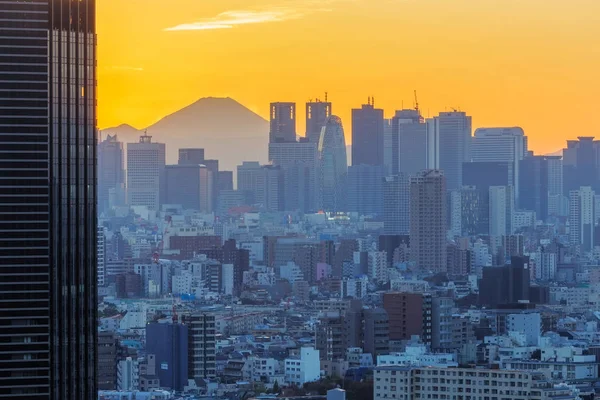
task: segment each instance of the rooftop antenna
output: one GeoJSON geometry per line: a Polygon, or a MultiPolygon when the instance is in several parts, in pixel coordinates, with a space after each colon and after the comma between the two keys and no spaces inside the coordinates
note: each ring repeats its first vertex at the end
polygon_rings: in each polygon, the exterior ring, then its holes
{"type": "Polygon", "coordinates": [[[372,97],[372,104],[370,105],[374,106],[375,102],[374,101],[374,97],[372,97]]]}
{"type": "Polygon", "coordinates": [[[328,100],[328,92],[325,92],[325,102],[329,101],[328,100]]]}

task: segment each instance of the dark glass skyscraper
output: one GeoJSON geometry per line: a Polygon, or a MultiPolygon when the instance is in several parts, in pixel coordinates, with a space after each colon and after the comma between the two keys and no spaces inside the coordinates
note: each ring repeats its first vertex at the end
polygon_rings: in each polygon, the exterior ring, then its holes
{"type": "Polygon", "coordinates": [[[96,398],[96,354],[97,342],[96,309],[96,175],[95,0],[90,0],[0,1],[0,164],[0,333],[0,399],[34,399],[86,400],[96,398]]]}
{"type": "Polygon", "coordinates": [[[359,109],[352,109],[352,165],[359,165],[363,164],[370,165],[384,165],[384,114],[382,109],[375,109],[370,99],[368,104],[364,105],[359,109]]]}

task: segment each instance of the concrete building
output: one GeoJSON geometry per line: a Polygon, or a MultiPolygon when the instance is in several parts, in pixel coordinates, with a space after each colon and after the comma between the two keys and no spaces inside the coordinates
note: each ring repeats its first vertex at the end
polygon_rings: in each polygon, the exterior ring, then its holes
{"type": "Polygon", "coordinates": [[[359,165],[363,164],[370,165],[384,165],[384,114],[382,109],[376,109],[373,102],[370,98],[368,104],[364,105],[359,109],[352,109],[352,165],[359,165]]]}
{"type": "Polygon", "coordinates": [[[285,380],[287,384],[292,385],[300,386],[300,387],[306,383],[316,381],[320,379],[320,358],[319,351],[311,347],[303,347],[299,349],[299,355],[295,357],[285,358],[285,380]]]}
{"type": "Polygon", "coordinates": [[[360,215],[382,215],[384,203],[383,201],[383,180],[386,175],[386,171],[384,166],[374,166],[362,164],[361,165],[351,166],[348,169],[346,197],[346,210],[350,212],[356,212],[360,215]]]}
{"type": "Polygon", "coordinates": [[[388,272],[387,253],[384,251],[369,251],[367,254],[367,268],[368,274],[372,281],[381,284],[388,282],[388,272]]]}
{"type": "Polygon", "coordinates": [[[128,356],[125,360],[119,360],[117,368],[117,390],[122,391],[135,390],[139,390],[139,379],[140,377],[139,364],[138,360],[128,356]]]}
{"type": "Polygon", "coordinates": [[[296,142],[296,104],[289,102],[277,102],[270,104],[270,122],[269,143],[288,142],[296,142]]]}
{"type": "Polygon", "coordinates": [[[129,206],[145,206],[151,210],[158,211],[161,203],[161,185],[164,179],[165,163],[165,144],[152,142],[152,137],[145,134],[140,137],[139,143],[129,143],[127,147],[127,197],[129,206]]]}
{"type": "MultiPolygon", "coordinates": [[[[521,162],[527,154],[527,139],[522,128],[518,127],[502,128],[480,128],[475,130],[472,145],[471,158],[473,162],[507,162],[512,165],[513,179],[513,184],[515,188],[515,198],[519,200],[520,194],[519,194],[521,175],[521,162]]],[[[533,189],[529,186],[528,190],[533,189]]]]}
{"type": "Polygon", "coordinates": [[[574,190],[570,192],[569,211],[569,234],[570,244],[579,245],[583,251],[588,251],[592,249],[595,242],[594,237],[595,229],[595,193],[590,186],[578,188],[580,190],[574,190]]]}
{"type": "Polygon", "coordinates": [[[561,156],[546,156],[548,171],[548,193],[549,197],[548,202],[548,214],[552,216],[566,216],[567,214],[566,205],[568,200],[565,196],[563,178],[563,161],[561,156]]]}
{"type": "Polygon", "coordinates": [[[187,325],[188,335],[188,373],[189,379],[193,379],[197,382],[203,379],[216,377],[216,329],[215,324],[216,316],[213,314],[194,313],[183,316],[182,322],[187,325]]]}
{"type": "Polygon", "coordinates": [[[447,368],[425,367],[419,368],[403,366],[377,366],[374,371],[374,400],[395,399],[401,400],[424,399],[475,399],[498,400],[512,399],[519,400],[548,400],[555,399],[574,400],[578,398],[576,391],[567,386],[554,386],[551,382],[547,381],[543,373],[512,370],[447,368]]]}
{"type": "Polygon", "coordinates": [[[367,295],[367,291],[369,280],[367,276],[361,276],[363,277],[349,278],[343,278],[342,283],[341,297],[344,298],[349,297],[357,299],[362,299],[367,295]]]}
{"type": "Polygon", "coordinates": [[[442,112],[437,116],[426,121],[427,125],[427,169],[439,169],[443,171],[447,181],[447,190],[453,190],[459,189],[463,186],[462,177],[463,163],[471,161],[471,117],[466,115],[466,113],[457,111],[451,112],[442,112]]]}
{"type": "Polygon", "coordinates": [[[431,307],[431,316],[432,326],[431,324],[432,335],[431,348],[436,351],[450,351],[455,349],[453,334],[453,320],[454,302],[451,298],[445,297],[433,297],[431,307]]]}
{"type": "Polygon", "coordinates": [[[383,295],[383,307],[388,314],[389,324],[389,333],[390,341],[398,341],[410,339],[414,335],[419,335],[424,343],[431,343],[432,335],[432,298],[430,294],[424,293],[410,293],[390,292],[383,295]]]}
{"type": "Polygon", "coordinates": [[[410,232],[410,185],[408,175],[402,174],[383,178],[383,205],[384,233],[387,235],[404,235],[410,232]]]}
{"type": "Polygon", "coordinates": [[[526,314],[511,314],[506,317],[506,328],[508,332],[518,332],[525,335],[526,339],[526,346],[537,346],[542,333],[542,321],[540,313],[528,313],[526,314]]]}
{"type": "Polygon", "coordinates": [[[442,172],[438,170],[428,170],[410,179],[410,244],[411,258],[416,263],[417,267],[438,272],[446,272],[446,230],[447,221],[446,214],[447,203],[446,196],[446,180],[442,172]]]}
{"type": "Polygon", "coordinates": [[[98,334],[98,369],[97,378],[98,390],[116,390],[117,386],[117,350],[119,344],[117,338],[113,332],[106,332],[100,331],[98,334]]]}
{"type": "Polygon", "coordinates": [[[447,368],[453,368],[458,367],[455,354],[438,352],[434,353],[429,351],[426,345],[419,341],[418,336],[413,336],[406,346],[404,352],[393,353],[377,356],[377,367],[390,366],[403,366],[424,367],[447,368]]]}

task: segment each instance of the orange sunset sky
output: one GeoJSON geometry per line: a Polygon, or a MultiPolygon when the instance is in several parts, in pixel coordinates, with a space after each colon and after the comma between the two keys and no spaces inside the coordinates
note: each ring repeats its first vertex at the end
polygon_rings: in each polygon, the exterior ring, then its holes
{"type": "Polygon", "coordinates": [[[473,116],[473,128],[484,126],[522,126],[529,137],[530,148],[543,153],[563,148],[566,139],[582,135],[600,135],[600,120],[597,116],[600,104],[600,0],[98,0],[98,40],[99,126],[103,128],[125,123],[142,128],[204,96],[230,96],[266,118],[270,101],[294,101],[298,103],[298,132],[304,134],[304,102],[328,92],[334,113],[343,118],[348,138],[350,133],[350,109],[366,102],[368,96],[375,96],[375,106],[382,107],[389,118],[397,108],[413,106],[413,89],[417,90],[424,117],[446,109],[459,108],[473,116]]]}

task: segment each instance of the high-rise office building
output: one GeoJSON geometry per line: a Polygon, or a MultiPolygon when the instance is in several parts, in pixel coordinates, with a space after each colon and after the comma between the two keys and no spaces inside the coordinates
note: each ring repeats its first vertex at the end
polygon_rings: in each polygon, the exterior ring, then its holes
{"type": "Polygon", "coordinates": [[[279,211],[283,211],[284,203],[284,177],[282,168],[277,165],[268,165],[262,166],[257,162],[243,162],[238,168],[238,190],[243,191],[250,204],[260,206],[262,210],[274,212],[279,211]]]}
{"type": "Polygon", "coordinates": [[[527,154],[527,139],[522,128],[518,127],[510,128],[480,128],[475,131],[472,144],[471,158],[473,162],[506,162],[512,164],[512,172],[513,176],[512,180],[515,191],[515,199],[519,198],[520,173],[521,160],[523,160],[527,154]]]}
{"type": "Polygon", "coordinates": [[[161,199],[161,183],[164,179],[165,161],[165,144],[152,142],[152,137],[145,134],[140,136],[139,143],[129,143],[127,147],[127,196],[129,206],[145,206],[152,210],[159,210],[161,199]]]}
{"type": "Polygon", "coordinates": [[[548,214],[552,216],[565,216],[568,214],[567,207],[568,200],[564,193],[563,170],[563,160],[561,156],[546,156],[548,167],[548,214]]]}
{"type": "Polygon", "coordinates": [[[164,181],[160,188],[164,192],[162,197],[165,204],[176,204],[180,205],[185,209],[196,210],[202,212],[209,213],[214,210],[213,201],[213,174],[206,166],[199,164],[188,164],[178,165],[169,165],[165,167],[164,181]]]}
{"type": "Polygon", "coordinates": [[[125,199],[124,197],[125,191],[124,182],[125,184],[123,153],[123,144],[119,142],[117,136],[108,135],[107,138],[98,144],[98,211],[101,213],[109,210],[111,206],[124,204],[125,199]]]}
{"type": "Polygon", "coordinates": [[[594,245],[595,209],[595,192],[588,186],[570,192],[569,211],[569,234],[571,244],[580,245],[583,251],[588,251],[592,249],[594,245]]]}
{"type": "Polygon", "coordinates": [[[600,174],[599,176],[600,158],[596,156],[600,150],[600,143],[594,140],[594,137],[578,137],[578,140],[571,140],[567,141],[567,148],[563,149],[563,158],[564,192],[565,196],[569,196],[572,190],[579,190],[580,187],[590,187],[595,191],[600,190],[600,174]]]}
{"type": "Polygon", "coordinates": [[[382,109],[376,109],[370,98],[369,104],[364,105],[359,109],[352,109],[352,165],[358,165],[362,164],[373,165],[384,165],[384,151],[383,147],[384,141],[384,114],[382,109]]]}
{"type": "Polygon", "coordinates": [[[446,272],[446,228],[447,224],[446,215],[447,202],[446,195],[446,180],[441,170],[427,170],[414,177],[410,177],[410,245],[411,257],[418,267],[437,272],[446,272]]]}
{"type": "Polygon", "coordinates": [[[277,102],[275,103],[271,103],[270,108],[270,122],[269,143],[292,142],[296,142],[296,104],[289,102],[277,102]]]}
{"type": "Polygon", "coordinates": [[[229,190],[233,190],[234,187],[233,182],[233,171],[219,171],[218,174],[218,192],[229,190]]]}
{"type": "Polygon", "coordinates": [[[95,1],[52,1],[0,2],[0,39],[4,45],[0,51],[0,149],[0,257],[0,329],[3,337],[0,343],[0,399],[91,399],[97,397],[96,387],[97,322],[96,318],[97,268],[96,264],[97,206],[96,73],[95,1]]]}
{"type": "Polygon", "coordinates": [[[98,367],[97,382],[98,390],[116,390],[117,386],[117,376],[118,350],[119,342],[114,332],[99,331],[98,334],[98,367]]]}
{"type": "Polygon", "coordinates": [[[255,202],[257,188],[263,172],[262,167],[258,161],[245,161],[237,167],[237,187],[239,192],[244,192],[249,204],[255,204],[255,202]]]}
{"type": "Polygon", "coordinates": [[[529,156],[520,161],[519,171],[519,192],[518,203],[520,209],[535,211],[537,219],[544,221],[548,218],[548,203],[550,196],[548,188],[549,184],[548,167],[549,166],[548,159],[544,156],[529,156]]]}
{"type": "Polygon", "coordinates": [[[386,170],[384,166],[374,166],[362,164],[361,165],[351,166],[348,168],[348,172],[346,196],[346,210],[350,212],[356,212],[362,215],[381,215],[383,212],[383,180],[386,175],[386,170]]]}
{"type": "Polygon", "coordinates": [[[331,102],[328,102],[326,97],[325,101],[321,101],[318,99],[315,101],[306,102],[306,138],[311,142],[319,143],[322,129],[326,124],[329,118],[332,114],[332,106],[331,102]]]}
{"type": "MultiPolygon", "coordinates": [[[[476,203],[479,208],[476,233],[481,234],[488,235],[490,228],[490,220],[489,201],[490,187],[499,186],[512,187],[513,183],[512,164],[505,162],[471,162],[463,164],[463,187],[468,186],[469,188],[477,190],[479,194],[477,199],[471,189],[466,195],[470,196],[466,200],[472,200],[467,206],[467,212],[471,212],[475,211],[474,207],[476,203]]],[[[476,216],[472,212],[471,216],[476,216]]],[[[471,221],[476,221],[472,218],[471,221]]]]}
{"type": "Polygon", "coordinates": [[[318,210],[320,181],[319,176],[319,168],[318,143],[310,142],[306,140],[302,140],[299,142],[279,143],[269,143],[269,159],[274,165],[278,165],[282,168],[284,175],[284,210],[291,211],[314,212],[318,210]]]}
{"type": "Polygon", "coordinates": [[[205,159],[205,150],[202,148],[179,148],[179,154],[178,165],[186,165],[190,164],[194,165],[203,164],[205,159]]]}
{"type": "Polygon", "coordinates": [[[409,233],[410,223],[410,196],[409,177],[401,173],[400,175],[390,176],[383,178],[383,205],[384,231],[386,235],[401,235],[409,233]]]}
{"type": "Polygon", "coordinates": [[[391,174],[395,175],[399,173],[403,173],[409,175],[414,175],[426,169],[426,126],[418,110],[409,109],[397,111],[391,121],[392,127],[392,153],[391,174]]]}
{"type": "Polygon", "coordinates": [[[345,194],[346,182],[348,170],[345,139],[343,127],[341,119],[336,116],[330,116],[322,130],[318,148],[320,165],[320,196],[321,194],[320,208],[326,211],[332,211],[337,212],[345,210],[345,194]]]}
{"type": "Polygon", "coordinates": [[[467,116],[465,112],[454,111],[452,112],[442,112],[437,116],[426,121],[427,125],[427,169],[438,169],[442,170],[447,181],[447,190],[453,190],[459,189],[463,186],[462,177],[463,163],[471,161],[471,138],[472,126],[471,117],[467,116]]]}

